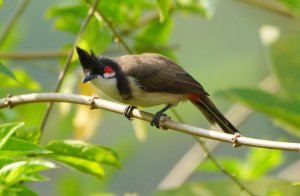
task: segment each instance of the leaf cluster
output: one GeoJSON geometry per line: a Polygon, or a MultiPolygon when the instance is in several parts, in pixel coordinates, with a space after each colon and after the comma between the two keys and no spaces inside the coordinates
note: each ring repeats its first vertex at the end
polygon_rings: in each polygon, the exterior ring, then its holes
{"type": "Polygon", "coordinates": [[[121,167],[117,154],[111,149],[77,140],[59,140],[51,141],[44,146],[37,144],[40,132],[29,127],[23,127],[25,123],[8,123],[0,125],[0,185],[0,195],[37,195],[37,193],[23,185],[24,182],[29,181],[46,181],[49,179],[39,173],[42,171],[52,169],[59,169],[57,163],[61,163],[77,170],[101,179],[105,176],[105,171],[103,165],[113,166],[117,168],[121,167]]]}

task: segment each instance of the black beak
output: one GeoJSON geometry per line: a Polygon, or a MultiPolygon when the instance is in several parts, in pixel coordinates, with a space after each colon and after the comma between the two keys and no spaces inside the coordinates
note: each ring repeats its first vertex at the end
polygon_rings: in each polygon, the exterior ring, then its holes
{"type": "Polygon", "coordinates": [[[91,80],[96,78],[98,76],[96,75],[90,75],[89,73],[85,75],[82,81],[82,83],[85,83],[91,80]]]}

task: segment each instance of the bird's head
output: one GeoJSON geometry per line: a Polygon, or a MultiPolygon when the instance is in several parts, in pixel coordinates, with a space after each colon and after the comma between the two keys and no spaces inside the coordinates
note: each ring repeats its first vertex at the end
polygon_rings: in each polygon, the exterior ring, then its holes
{"type": "Polygon", "coordinates": [[[118,64],[114,61],[108,58],[104,57],[96,57],[92,50],[90,53],[89,53],[79,47],[76,47],[76,48],[82,68],[85,75],[82,82],[85,83],[94,79],[98,77],[102,77],[105,79],[113,78],[116,77],[116,73],[118,72],[119,68],[118,64]]]}

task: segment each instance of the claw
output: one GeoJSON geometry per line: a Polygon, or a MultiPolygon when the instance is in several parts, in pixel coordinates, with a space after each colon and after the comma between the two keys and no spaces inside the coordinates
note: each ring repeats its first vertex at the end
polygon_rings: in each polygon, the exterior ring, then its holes
{"type": "Polygon", "coordinates": [[[156,128],[159,128],[166,129],[162,126],[160,125],[163,125],[163,122],[169,119],[171,119],[167,116],[168,115],[162,114],[174,105],[170,104],[167,104],[169,105],[166,105],[163,109],[156,113],[152,119],[151,124],[151,126],[156,126],[156,128]],[[165,118],[160,118],[163,117],[165,118]]]}
{"type": "Polygon", "coordinates": [[[154,127],[159,128],[159,125],[160,117],[163,115],[158,113],[157,114],[156,113],[152,119],[151,124],[150,122],[151,126],[156,126],[154,127]]]}
{"type": "Polygon", "coordinates": [[[155,126],[157,128],[161,128],[165,130],[168,129],[163,126],[163,122],[165,122],[165,121],[170,119],[170,117],[169,117],[165,114],[158,113],[156,114],[155,114],[151,122],[151,126],[155,126]]]}
{"type": "Polygon", "coordinates": [[[128,120],[132,121],[133,119],[132,114],[133,110],[137,108],[137,107],[130,105],[126,107],[124,111],[124,115],[128,120]]]}

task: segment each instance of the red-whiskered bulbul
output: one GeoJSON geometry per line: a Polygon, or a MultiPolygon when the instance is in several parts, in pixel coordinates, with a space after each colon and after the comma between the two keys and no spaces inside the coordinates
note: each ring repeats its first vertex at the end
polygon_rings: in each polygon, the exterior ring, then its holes
{"type": "Polygon", "coordinates": [[[130,105],[125,111],[125,116],[129,119],[134,106],[138,106],[145,107],[166,104],[164,108],[155,114],[150,125],[159,127],[159,121],[164,112],[173,106],[177,105],[180,101],[189,100],[203,113],[210,123],[216,123],[221,127],[224,132],[232,134],[239,133],[239,131],[225,118],[208,97],[209,95],[199,83],[181,67],[171,60],[164,56],[152,53],[146,53],[138,55],[126,55],[111,59],[104,57],[96,57],[93,52],[89,53],[78,47],[76,47],[85,76],[82,83],[90,82],[103,93],[116,100],[130,105]]]}

